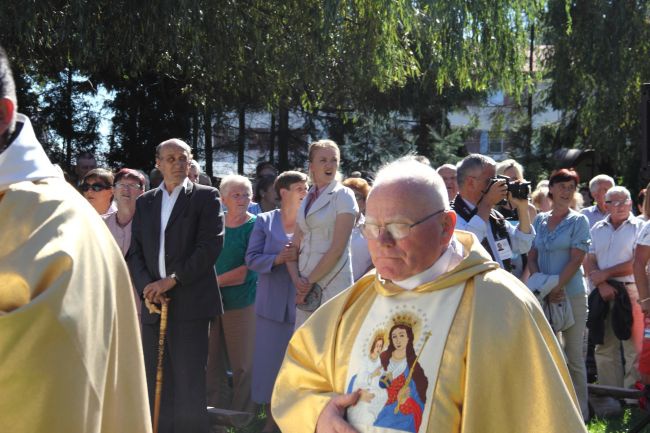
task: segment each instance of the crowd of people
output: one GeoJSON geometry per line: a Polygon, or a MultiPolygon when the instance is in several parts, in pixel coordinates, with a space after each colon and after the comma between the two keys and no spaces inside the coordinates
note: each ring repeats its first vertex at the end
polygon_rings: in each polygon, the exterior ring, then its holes
{"type": "MultiPolygon", "coordinates": [[[[650,257],[650,207],[644,189],[635,208],[630,191],[605,174],[593,176],[584,192],[577,172],[567,168],[557,170],[531,190],[522,166],[514,160],[498,162],[480,153],[434,169],[425,157],[404,156],[382,168],[374,177],[355,172],[343,180],[340,171],[341,150],[331,139],[311,143],[306,170],[278,172],[271,162],[259,163],[254,178],[231,174],[214,182],[202,173],[189,145],[178,139],[165,140],[155,148],[155,169],[149,173],[130,168],[99,168],[93,154],[81,153],[66,186],[61,171],[48,162],[26,118],[17,114],[6,55],[0,51],[0,194],[0,218],[25,228],[2,232],[0,264],[13,284],[0,297],[0,318],[11,327],[0,330],[0,349],[13,355],[0,363],[0,383],[15,394],[35,386],[13,341],[34,346],[34,372],[47,363],[62,387],[70,378],[61,364],[66,359],[87,373],[86,386],[70,385],[70,401],[58,400],[53,413],[24,425],[34,431],[48,424],[58,431],[149,431],[152,415],[161,433],[206,432],[224,427],[210,426],[206,406],[223,410],[225,422],[237,427],[247,424],[261,407],[267,414],[263,432],[343,431],[347,428],[409,431],[538,431],[577,432],[590,417],[587,396],[587,341],[592,343],[599,384],[628,388],[650,380],[650,346],[644,347],[645,316],[650,315],[650,291],[647,274],[650,257]],[[86,410],[102,413],[105,430],[87,427],[97,418],[81,412],[73,418],[68,403],[82,406],[91,389],[100,395],[86,410]],[[161,329],[165,328],[162,390],[156,392],[161,329]],[[49,331],[62,346],[44,356],[45,337],[49,331]],[[161,327],[161,305],[169,309],[165,327],[161,327]],[[34,265],[19,265],[29,256],[34,265]]],[[[0,409],[15,411],[14,423],[23,412],[0,397],[0,409]]]]}
{"type": "MultiPolygon", "coordinates": [[[[339,170],[340,153],[336,143],[324,139],[310,145],[308,174],[292,170],[279,174],[270,162],[260,163],[254,181],[240,175],[228,175],[219,181],[220,203],[224,213],[223,245],[214,263],[224,313],[210,317],[207,362],[207,405],[253,414],[257,405],[269,406],[275,380],[292,333],[319,307],[368,273],[374,267],[368,246],[365,210],[373,179],[364,179],[358,174],[341,181],[339,170]]],[[[485,155],[471,154],[457,164],[445,164],[436,170],[443,180],[450,209],[456,212],[455,228],[473,233],[494,262],[523,282],[536,295],[563,348],[569,372],[583,418],[589,417],[585,355],[586,327],[590,324],[599,384],[630,387],[640,380],[639,361],[642,350],[644,322],[643,307],[648,303],[646,292],[637,290],[633,268],[635,246],[650,244],[650,231],[642,237],[646,204],[639,202],[635,217],[630,192],[606,175],[598,175],[589,181],[589,206],[581,208],[580,179],[572,169],[557,170],[531,192],[525,180],[523,167],[513,159],[497,163],[485,155]],[[628,315],[624,337],[617,333],[616,315],[601,311],[618,308],[625,296],[628,315]],[[520,184],[525,194],[515,192],[520,184]]],[[[146,173],[124,168],[114,175],[111,171],[90,166],[77,187],[104,220],[127,259],[136,200],[147,187],[146,173]]],[[[174,142],[184,152],[183,161],[195,168],[190,149],[180,141],[174,142]]],[[[267,432],[276,428],[269,409],[267,432]]],[[[644,268],[647,258],[637,257],[639,270],[644,268]]],[[[165,186],[165,170],[158,166],[164,176],[158,190],[165,186]]],[[[191,181],[200,182],[198,168],[191,181]]],[[[416,160],[425,166],[429,162],[420,157],[416,160]]],[[[136,290],[135,299],[140,308],[140,296],[136,290]]]]}

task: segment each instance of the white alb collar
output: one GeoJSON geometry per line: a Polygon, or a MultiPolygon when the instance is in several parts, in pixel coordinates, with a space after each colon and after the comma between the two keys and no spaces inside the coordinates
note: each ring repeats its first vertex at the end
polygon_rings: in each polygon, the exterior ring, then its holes
{"type": "Polygon", "coordinates": [[[452,237],[448,247],[440,257],[431,267],[420,273],[401,281],[393,281],[393,283],[407,290],[412,290],[421,285],[432,281],[441,275],[457,266],[463,260],[463,245],[457,240],[455,236],[452,237]]]}
{"type": "Polygon", "coordinates": [[[22,128],[17,136],[5,150],[4,152],[0,153],[0,191],[4,191],[12,184],[24,181],[35,181],[47,178],[62,178],[62,174],[53,166],[42,147],[36,138],[30,121],[27,117],[21,114],[17,114],[16,123],[21,124],[22,128]]]}

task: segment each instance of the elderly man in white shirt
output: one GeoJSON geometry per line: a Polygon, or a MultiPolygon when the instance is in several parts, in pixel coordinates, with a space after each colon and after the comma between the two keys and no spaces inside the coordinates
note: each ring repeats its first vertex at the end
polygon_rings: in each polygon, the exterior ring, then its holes
{"type": "Polygon", "coordinates": [[[459,193],[452,203],[452,207],[457,213],[456,229],[469,231],[475,234],[483,246],[491,256],[501,267],[510,272],[512,268],[511,260],[514,254],[523,254],[529,251],[535,236],[528,211],[528,201],[524,199],[517,199],[509,196],[505,180],[492,181],[496,175],[496,161],[486,156],[478,154],[471,154],[462,160],[457,166],[457,179],[459,187],[459,193]],[[517,208],[520,223],[516,227],[505,220],[501,214],[494,210],[494,206],[507,197],[517,208]]]}
{"type": "Polygon", "coordinates": [[[596,345],[595,355],[598,371],[599,383],[603,385],[632,387],[637,378],[636,367],[642,344],[644,325],[643,312],[637,302],[639,297],[633,274],[633,263],[635,240],[641,229],[643,222],[631,214],[632,203],[629,191],[625,187],[615,186],[607,191],[604,201],[608,216],[594,225],[591,230],[592,242],[585,264],[587,276],[591,286],[598,290],[603,300],[610,303],[611,310],[617,292],[611,281],[622,283],[628,294],[632,308],[633,321],[631,338],[627,340],[619,340],[612,329],[612,314],[608,314],[605,321],[604,343],[596,345]],[[623,348],[625,363],[624,369],[621,358],[621,343],[623,348]]]}
{"type": "Polygon", "coordinates": [[[606,198],[605,198],[607,191],[615,185],[613,178],[604,174],[599,174],[591,179],[589,183],[589,188],[591,196],[594,198],[595,204],[581,210],[581,212],[588,217],[590,228],[593,228],[596,223],[606,218],[608,213],[605,203],[606,198]]]}

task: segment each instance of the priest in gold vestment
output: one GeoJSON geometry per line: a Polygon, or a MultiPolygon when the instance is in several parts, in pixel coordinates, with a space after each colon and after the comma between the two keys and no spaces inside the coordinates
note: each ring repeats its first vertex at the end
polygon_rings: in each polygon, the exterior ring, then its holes
{"type": "Polygon", "coordinates": [[[586,431],[560,348],[535,298],[517,279],[494,263],[473,234],[454,230],[456,217],[449,205],[444,183],[432,168],[414,161],[402,160],[382,168],[367,199],[367,214],[363,229],[376,270],[321,307],[292,337],[272,396],[272,412],[283,433],[326,432],[426,432],[434,433],[536,432],[573,433],[586,431]]]}
{"type": "Polygon", "coordinates": [[[137,319],[127,269],[116,244],[96,212],[64,179],[48,159],[36,138],[28,118],[15,113],[16,97],[6,55],[0,46],[0,432],[131,433],[151,432],[151,426],[137,319]]]}

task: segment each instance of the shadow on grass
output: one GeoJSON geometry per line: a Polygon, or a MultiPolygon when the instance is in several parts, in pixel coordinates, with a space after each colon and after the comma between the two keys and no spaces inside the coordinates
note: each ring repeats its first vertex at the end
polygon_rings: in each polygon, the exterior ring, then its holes
{"type": "Polygon", "coordinates": [[[259,433],[263,428],[265,424],[266,420],[266,415],[264,407],[259,407],[256,415],[248,425],[244,427],[238,428],[232,427],[228,427],[226,431],[228,433],[259,433]]]}
{"type": "MultiPolygon", "coordinates": [[[[589,433],[627,433],[629,429],[636,426],[649,413],[634,407],[632,408],[626,408],[620,417],[602,419],[594,418],[587,426],[589,433]]],[[[650,425],[646,425],[640,432],[650,433],[650,425]]]]}
{"type": "MultiPolygon", "coordinates": [[[[594,418],[587,426],[589,433],[627,433],[629,429],[635,426],[649,413],[634,407],[625,409],[623,413],[620,417],[602,419],[594,418]]],[[[250,424],[245,427],[236,429],[232,427],[227,429],[227,433],[259,433],[265,424],[266,416],[265,410],[260,410],[250,424]]],[[[639,431],[645,433],[650,433],[650,424],[639,431]]]]}

